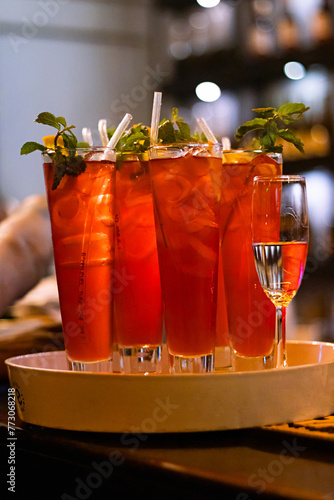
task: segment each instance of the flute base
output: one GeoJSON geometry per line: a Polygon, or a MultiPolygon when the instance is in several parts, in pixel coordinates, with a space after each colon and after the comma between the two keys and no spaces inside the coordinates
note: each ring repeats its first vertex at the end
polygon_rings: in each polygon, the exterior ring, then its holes
{"type": "Polygon", "coordinates": [[[105,360],[98,361],[94,362],[88,362],[74,361],[68,358],[69,367],[73,371],[84,372],[107,373],[112,372],[112,358],[105,360]]]}
{"type": "Polygon", "coordinates": [[[161,373],[162,369],[162,348],[160,345],[156,346],[125,346],[119,345],[118,351],[120,358],[120,369],[121,373],[161,373]]]}
{"type": "Polygon", "coordinates": [[[177,374],[188,373],[192,374],[197,373],[210,373],[214,371],[214,354],[211,354],[195,357],[178,356],[178,355],[169,354],[169,372],[177,374]]]}

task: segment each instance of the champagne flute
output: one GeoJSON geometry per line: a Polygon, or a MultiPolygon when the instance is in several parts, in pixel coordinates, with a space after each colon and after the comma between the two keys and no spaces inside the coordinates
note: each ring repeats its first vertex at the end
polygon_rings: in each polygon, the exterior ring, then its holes
{"type": "Polygon", "coordinates": [[[285,320],[286,308],[297,292],[302,280],[307,256],[309,232],[309,226],[305,178],[297,175],[283,175],[274,177],[260,176],[255,177],[253,183],[252,208],[252,242],[256,268],[261,285],[265,293],[275,306],[276,312],[274,363],[275,368],[287,366],[287,362],[285,342],[285,320]]]}

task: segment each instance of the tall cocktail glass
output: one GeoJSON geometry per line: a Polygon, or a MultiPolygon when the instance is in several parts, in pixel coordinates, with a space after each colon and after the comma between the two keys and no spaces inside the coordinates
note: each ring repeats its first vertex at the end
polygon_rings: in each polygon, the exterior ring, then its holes
{"type": "Polygon", "coordinates": [[[109,148],[77,149],[75,153],[64,150],[64,154],[69,154],[85,162],[85,170],[77,176],[65,174],[56,189],[52,189],[55,171],[52,155],[43,152],[44,175],[50,215],[56,273],[66,352],[72,369],[86,371],[110,371],[112,356],[112,304],[115,279],[113,275],[114,258],[115,218],[114,204],[115,196],[115,151],[109,148]]]}
{"type": "Polygon", "coordinates": [[[152,195],[148,163],[148,153],[137,154],[128,152],[117,155],[116,183],[116,231],[115,272],[120,278],[119,288],[115,292],[114,299],[115,323],[121,369],[124,372],[161,372],[162,326],[162,300],[152,195]]]}
{"type": "Polygon", "coordinates": [[[164,308],[164,316],[167,345],[170,363],[170,371],[179,373],[208,372],[213,371],[216,327],[218,260],[219,240],[221,149],[220,145],[184,144],[154,146],[149,150],[150,158],[150,171],[155,207],[158,249],[164,308]]]}
{"type": "Polygon", "coordinates": [[[232,150],[223,152],[222,196],[221,205],[221,253],[226,299],[229,332],[232,349],[232,365],[235,370],[254,370],[274,367],[275,351],[275,308],[262,289],[256,270],[252,248],[251,217],[251,207],[253,183],[253,178],[258,175],[276,176],[282,174],[282,158],[280,154],[265,154],[260,151],[252,151],[232,150]]]}

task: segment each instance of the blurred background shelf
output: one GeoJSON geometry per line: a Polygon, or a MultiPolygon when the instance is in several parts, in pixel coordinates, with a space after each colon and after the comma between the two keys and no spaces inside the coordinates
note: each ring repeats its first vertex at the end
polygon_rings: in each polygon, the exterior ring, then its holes
{"type": "Polygon", "coordinates": [[[284,78],[283,67],[290,61],[297,61],[305,67],[306,71],[314,66],[322,66],[330,71],[334,70],[334,41],[330,40],[317,47],[306,50],[295,49],[283,54],[275,54],[270,57],[262,57],[246,56],[239,48],[223,49],[196,56],[192,55],[176,64],[174,77],[164,90],[174,95],[182,102],[187,102],[194,92],[197,84],[205,80],[213,81],[226,90],[238,91],[247,88],[256,89],[259,94],[270,84],[284,78]]]}

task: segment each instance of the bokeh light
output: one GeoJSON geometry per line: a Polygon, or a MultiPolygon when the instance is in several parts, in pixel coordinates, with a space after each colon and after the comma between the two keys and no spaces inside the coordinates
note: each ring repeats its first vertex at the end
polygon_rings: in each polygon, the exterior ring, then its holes
{"type": "Polygon", "coordinates": [[[220,2],[220,0],[197,0],[197,3],[202,7],[207,8],[211,8],[217,6],[220,2]]]}
{"type": "Polygon", "coordinates": [[[202,101],[209,102],[213,102],[220,98],[221,92],[219,86],[212,82],[203,82],[198,85],[197,86],[195,90],[197,97],[202,101]]]}
{"type": "Polygon", "coordinates": [[[284,65],[284,72],[286,76],[290,79],[295,80],[299,80],[305,77],[306,72],[305,68],[302,64],[295,61],[290,61],[284,65]]]}

